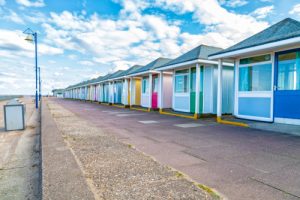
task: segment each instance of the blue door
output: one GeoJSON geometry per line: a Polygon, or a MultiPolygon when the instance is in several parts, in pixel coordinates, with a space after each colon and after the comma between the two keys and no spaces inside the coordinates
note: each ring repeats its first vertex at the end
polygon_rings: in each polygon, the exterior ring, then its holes
{"type": "Polygon", "coordinates": [[[279,118],[300,119],[300,49],[296,49],[298,50],[294,50],[282,52],[276,54],[275,71],[275,76],[274,105],[274,117],[279,118]]]}

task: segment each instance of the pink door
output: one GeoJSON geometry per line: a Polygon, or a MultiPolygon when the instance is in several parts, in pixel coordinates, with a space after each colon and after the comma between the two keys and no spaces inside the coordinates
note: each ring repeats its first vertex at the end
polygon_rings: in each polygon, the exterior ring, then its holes
{"type": "Polygon", "coordinates": [[[153,109],[157,109],[158,107],[158,76],[154,76],[153,78],[152,89],[153,87],[152,94],[152,105],[151,105],[153,109]]]}

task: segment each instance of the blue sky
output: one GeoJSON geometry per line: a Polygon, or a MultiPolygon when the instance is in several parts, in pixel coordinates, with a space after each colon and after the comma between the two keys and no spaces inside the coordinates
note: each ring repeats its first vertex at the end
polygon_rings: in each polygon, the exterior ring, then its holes
{"type": "Polygon", "coordinates": [[[69,85],[121,69],[126,69],[135,64],[145,64],[159,57],[173,58],[200,44],[211,45],[226,48],[287,17],[291,17],[300,21],[300,2],[293,0],[183,0],[76,0],[68,1],[46,0],[0,0],[0,94],[32,94],[34,90],[34,46],[24,40],[25,36],[21,32],[28,27],[38,32],[39,65],[42,69],[43,93],[47,94],[54,88],[63,88],[69,85]]]}

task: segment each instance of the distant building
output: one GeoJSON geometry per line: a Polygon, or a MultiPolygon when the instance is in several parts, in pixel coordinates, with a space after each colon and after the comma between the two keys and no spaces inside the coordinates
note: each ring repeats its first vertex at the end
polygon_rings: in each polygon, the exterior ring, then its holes
{"type": "Polygon", "coordinates": [[[52,92],[54,97],[63,98],[64,90],[65,89],[56,89],[52,90],[52,92]]]}

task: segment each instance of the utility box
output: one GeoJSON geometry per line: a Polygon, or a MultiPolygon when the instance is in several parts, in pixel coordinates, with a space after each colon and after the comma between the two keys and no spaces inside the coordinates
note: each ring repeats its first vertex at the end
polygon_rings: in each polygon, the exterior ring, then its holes
{"type": "Polygon", "coordinates": [[[4,106],[4,118],[5,130],[7,131],[20,130],[24,130],[25,128],[25,105],[21,103],[18,99],[14,99],[10,101],[5,105],[4,106]]]}

